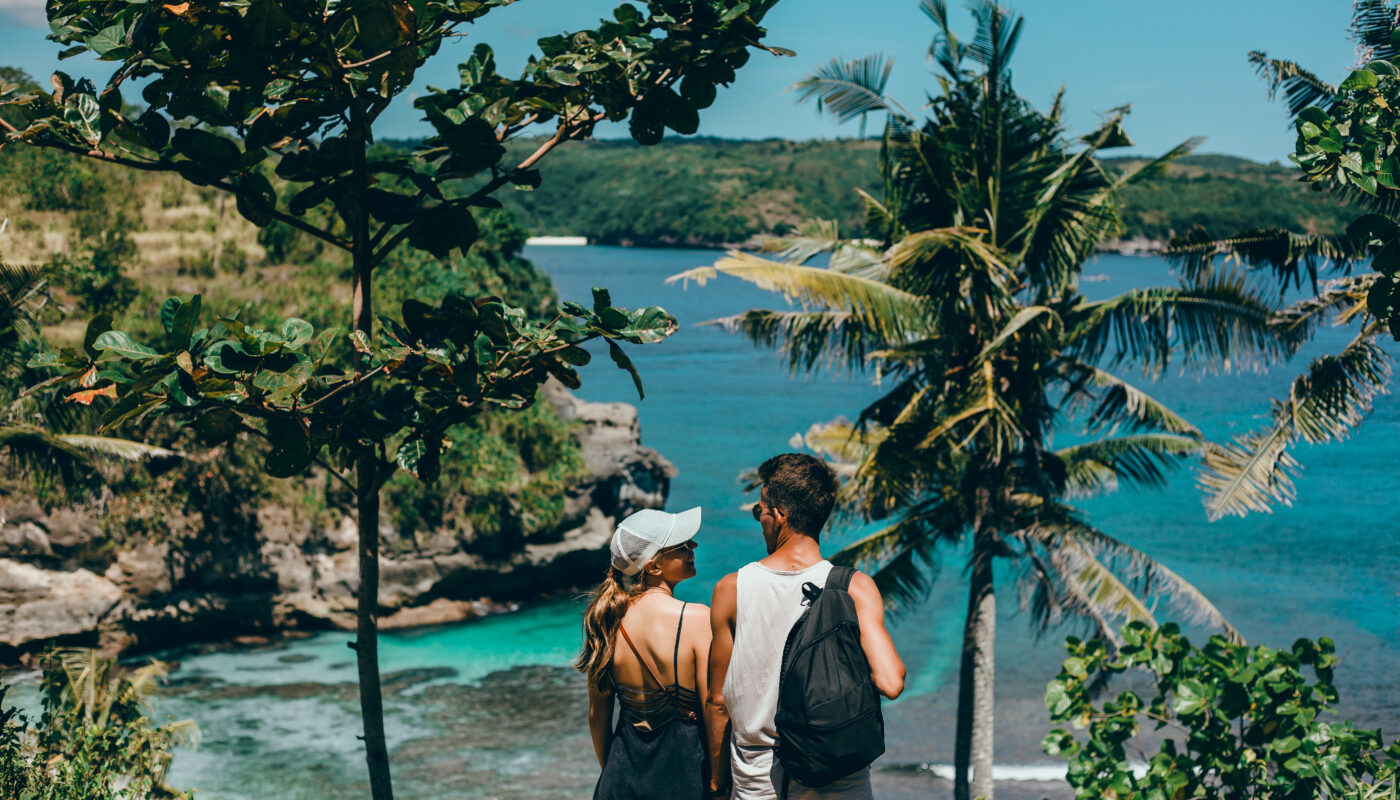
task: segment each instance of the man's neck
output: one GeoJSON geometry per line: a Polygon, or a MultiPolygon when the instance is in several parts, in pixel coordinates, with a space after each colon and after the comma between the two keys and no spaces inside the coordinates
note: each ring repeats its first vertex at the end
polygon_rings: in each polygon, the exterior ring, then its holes
{"type": "Polygon", "coordinates": [[[823,560],[818,541],[811,537],[801,534],[786,535],[772,554],[758,562],[769,568],[781,571],[795,571],[805,569],[823,560]]]}

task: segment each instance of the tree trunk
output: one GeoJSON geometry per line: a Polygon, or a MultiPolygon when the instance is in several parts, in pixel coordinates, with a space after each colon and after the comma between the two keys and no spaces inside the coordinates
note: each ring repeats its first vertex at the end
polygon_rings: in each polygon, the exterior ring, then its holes
{"type": "Polygon", "coordinates": [[[996,609],[989,533],[979,533],[974,541],[971,582],[961,661],[955,747],[955,800],[993,799],[992,777],[994,716],[994,658],[996,609]]]}
{"type": "MultiPolygon", "coordinates": [[[[356,459],[356,485],[359,585],[357,596],[357,630],[354,648],[357,654],[360,701],[367,763],[373,800],[393,800],[392,781],[383,721],[382,693],[377,650],[377,629],[379,570],[379,461],[374,451],[366,451],[356,459]]],[[[352,312],[354,329],[370,336],[373,328],[371,257],[367,202],[368,180],[366,152],[370,140],[368,121],[359,100],[351,103],[350,148],[352,175],[347,217],[353,243],[352,258],[353,291],[352,312]]]]}
{"type": "Polygon", "coordinates": [[[368,770],[373,800],[393,800],[391,774],[384,731],[382,697],[377,651],[377,600],[379,581],[378,557],[379,489],[377,460],[372,454],[359,458],[356,466],[359,552],[359,590],[357,596],[357,633],[355,647],[357,658],[361,709],[368,770]]]}

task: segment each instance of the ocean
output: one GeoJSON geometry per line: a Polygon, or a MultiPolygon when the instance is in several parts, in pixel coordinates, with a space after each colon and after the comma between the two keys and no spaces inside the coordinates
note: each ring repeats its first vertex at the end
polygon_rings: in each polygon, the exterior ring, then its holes
{"type": "MultiPolygon", "coordinates": [[[[1298,637],[1330,636],[1337,642],[1342,715],[1394,738],[1400,727],[1400,550],[1391,458],[1400,450],[1400,404],[1386,395],[1358,436],[1340,444],[1300,448],[1296,503],[1269,513],[1208,523],[1192,470],[1183,471],[1163,491],[1126,491],[1082,503],[1097,527],[1158,558],[1206,593],[1250,642],[1286,648],[1298,637]]],[[[583,398],[638,404],[643,440],[677,464],[668,509],[704,508],[696,578],[680,585],[678,596],[705,603],[715,580],[764,552],[737,476],[768,456],[791,449],[788,441],[813,423],[855,414],[880,391],[866,375],[791,375],[775,353],[698,323],[754,307],[775,307],[782,299],[724,276],[704,287],[664,284],[665,277],[719,258],[713,251],[588,247],[527,247],[526,255],[553,277],[562,298],[588,301],[592,285],[607,286],[619,306],[663,305],[680,319],[681,331],[661,344],[630,348],[647,392],[640,403],[628,377],[601,357],[583,370],[583,398]]],[[[589,797],[598,771],[586,732],[584,681],[568,667],[579,641],[580,600],[566,598],[466,625],[385,634],[381,639],[388,731],[398,794],[407,799],[589,797]]],[[[204,732],[200,747],[177,753],[171,783],[198,789],[201,800],[362,798],[368,794],[359,747],[354,665],[346,634],[325,634],[263,648],[168,654],[180,661],[158,713],[195,720],[204,732]]],[[[960,552],[949,552],[929,598],[893,621],[893,636],[910,669],[905,696],[887,706],[887,753],[873,773],[878,795],[890,799],[950,794],[958,646],[966,600],[960,552]]],[[[1065,629],[1034,637],[1008,574],[999,585],[996,723],[998,796],[1007,799],[1069,796],[1058,761],[1040,753],[1040,741],[1050,726],[1042,701],[1045,684],[1057,670],[1065,629]]],[[[1325,330],[1296,361],[1264,375],[1196,376],[1173,373],[1151,386],[1158,397],[1218,439],[1257,426],[1309,357],[1344,345],[1348,331],[1325,330]]],[[[1174,281],[1161,259],[1105,255],[1087,265],[1084,291],[1093,298],[1174,281]]],[[[825,535],[830,548],[849,540],[855,532],[836,530],[825,535]]]]}

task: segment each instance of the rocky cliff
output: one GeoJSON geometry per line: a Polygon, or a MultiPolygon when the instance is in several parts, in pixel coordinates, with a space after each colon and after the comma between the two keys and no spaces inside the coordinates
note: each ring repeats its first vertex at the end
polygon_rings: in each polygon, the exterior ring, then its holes
{"type": "MultiPolygon", "coordinates": [[[[357,576],[354,520],[346,515],[312,521],[283,506],[264,504],[252,510],[253,523],[231,529],[212,524],[208,515],[183,514],[170,525],[185,535],[163,540],[141,540],[112,549],[95,537],[104,503],[43,509],[31,498],[7,498],[0,505],[0,664],[20,662],[50,642],[99,646],[110,651],[145,649],[301,629],[353,628],[357,576]]],[[[589,475],[568,491],[562,525],[528,536],[508,552],[474,546],[470,524],[404,535],[389,525],[382,526],[380,614],[385,628],[453,622],[512,607],[515,602],[589,584],[603,575],[609,538],[616,521],[637,509],[663,507],[675,469],[660,453],[641,445],[636,408],[621,403],[599,404],[580,400],[553,384],[544,393],[563,419],[579,421],[574,431],[589,475]]]]}

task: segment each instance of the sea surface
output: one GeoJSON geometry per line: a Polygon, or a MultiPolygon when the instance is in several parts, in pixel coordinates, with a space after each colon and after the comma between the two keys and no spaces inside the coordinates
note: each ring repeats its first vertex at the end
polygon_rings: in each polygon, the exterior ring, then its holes
{"type": "MultiPolygon", "coordinates": [[[[1400,404],[1386,395],[1359,435],[1342,444],[1302,448],[1296,503],[1273,513],[1208,522],[1190,469],[1161,491],[1127,491],[1083,503],[1097,527],[1157,557],[1205,592],[1251,642],[1286,648],[1298,637],[1332,636],[1340,654],[1341,713],[1363,727],[1381,727],[1391,740],[1400,732],[1400,544],[1395,483],[1400,404]]],[[[770,455],[790,449],[789,440],[812,423],[855,414],[880,391],[866,375],[791,376],[776,354],[701,322],[756,307],[782,305],[782,299],[723,276],[706,287],[667,285],[664,278],[721,256],[710,251],[589,247],[527,247],[526,255],[552,276],[563,298],[588,301],[592,285],[607,285],[619,306],[663,305],[680,319],[681,331],[661,344],[631,348],[647,393],[640,403],[628,377],[602,356],[583,370],[583,398],[639,404],[643,440],[677,465],[668,509],[704,508],[696,577],[677,591],[686,600],[705,602],[716,579],[763,553],[738,475],[770,455]]],[[[584,684],[568,666],[579,642],[580,601],[565,599],[466,625],[386,634],[381,638],[388,729],[398,794],[402,798],[581,798],[590,796],[597,769],[586,732],[584,684]]],[[[348,634],[327,634],[259,649],[172,653],[180,662],[158,711],[199,723],[204,741],[175,757],[172,783],[198,789],[201,800],[334,799],[368,796],[359,744],[355,674],[348,634]]],[[[949,796],[958,645],[966,600],[960,552],[951,551],[928,599],[893,622],[893,636],[910,669],[907,693],[887,708],[887,753],[873,774],[879,797],[902,798],[949,796]]],[[[1000,577],[998,631],[996,753],[999,798],[1067,797],[1057,762],[1041,753],[1039,743],[1050,726],[1042,701],[1045,684],[1057,670],[1065,629],[1034,637],[1009,574],[1000,577]]],[[[1188,376],[1173,373],[1151,387],[1156,395],[1218,439],[1255,427],[1310,356],[1343,346],[1349,332],[1326,329],[1299,359],[1266,375],[1188,376]]],[[[1175,283],[1165,262],[1148,257],[1102,256],[1086,266],[1085,294],[1099,298],[1137,287],[1175,283]]],[[[833,548],[855,535],[838,529],[826,535],[833,548]]]]}

